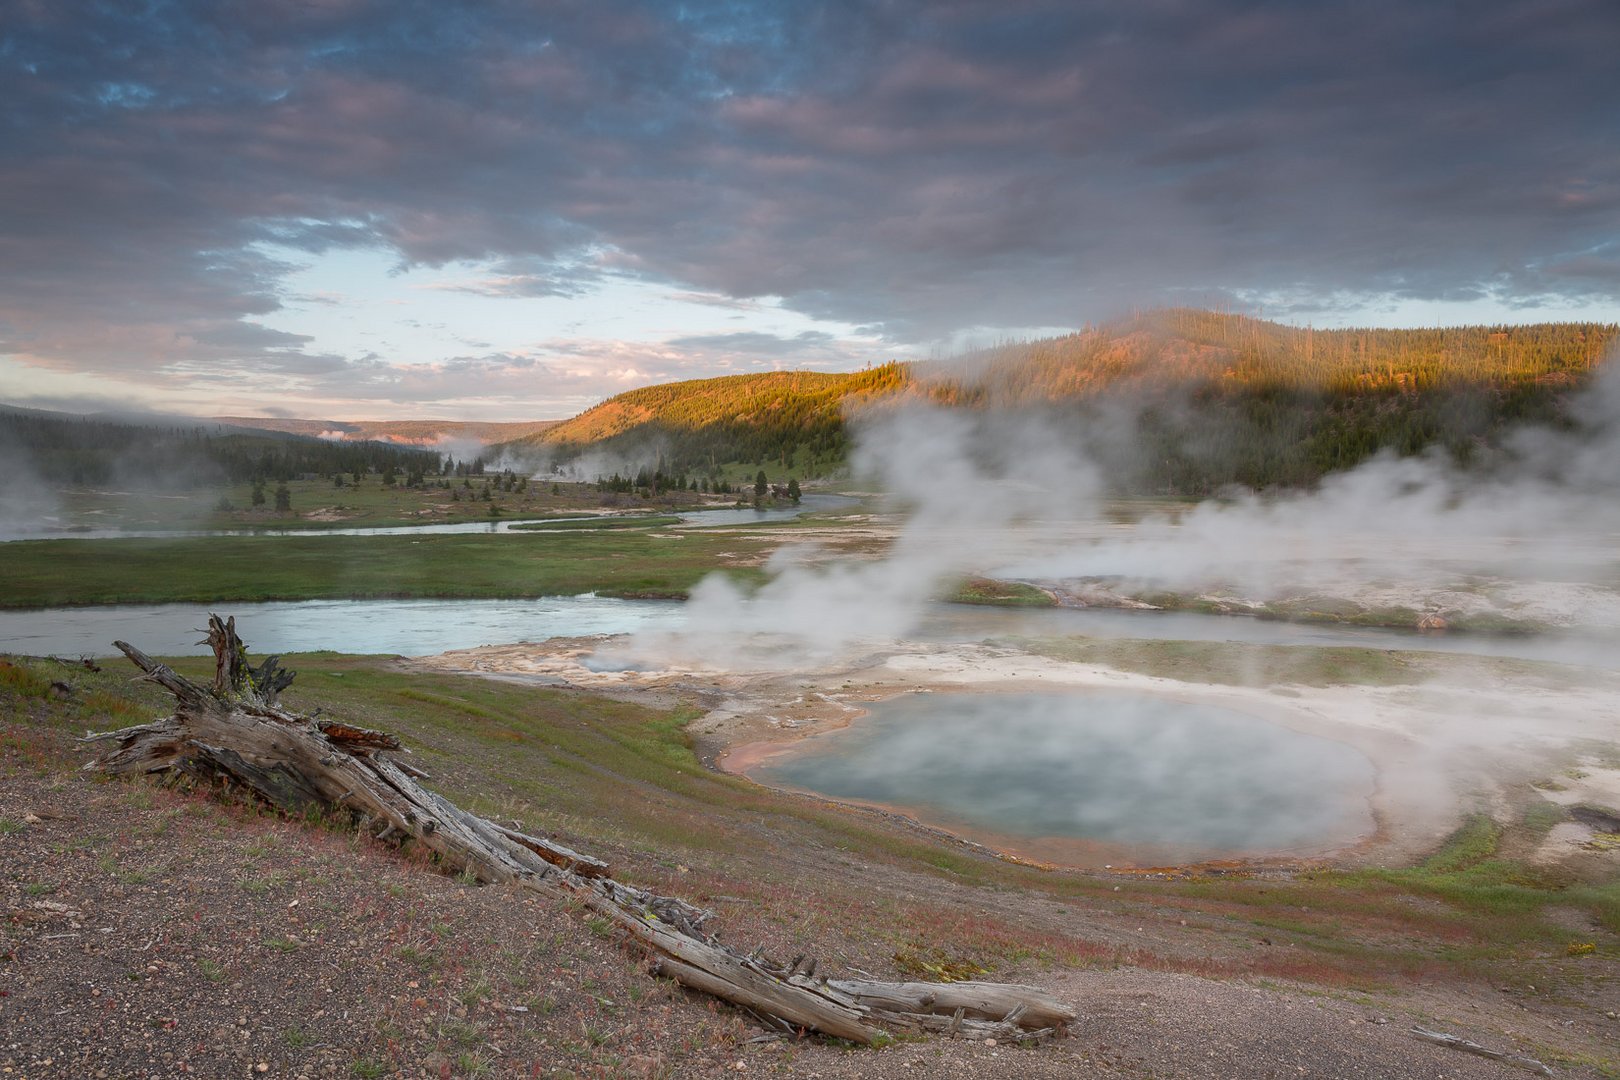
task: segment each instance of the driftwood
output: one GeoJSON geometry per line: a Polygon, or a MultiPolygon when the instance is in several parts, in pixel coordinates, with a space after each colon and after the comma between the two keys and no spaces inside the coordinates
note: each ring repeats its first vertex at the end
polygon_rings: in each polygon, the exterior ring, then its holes
{"type": "Polygon", "coordinates": [[[1420,1040],[1511,1065],[1540,1075],[1550,1077],[1555,1075],[1552,1069],[1539,1060],[1510,1052],[1497,1051],[1455,1035],[1414,1027],[1410,1033],[1420,1040]]]}
{"type": "Polygon", "coordinates": [[[775,1031],[794,1034],[813,1031],[863,1044],[882,1043],[894,1032],[931,1032],[967,1039],[1037,1040],[1062,1033],[1075,1012],[1035,987],[974,982],[934,984],[828,979],[801,957],[785,965],[726,946],[704,928],[713,913],[616,881],[602,861],[467,812],[416,782],[425,774],[388,755],[406,753],[394,735],[282,709],[275,699],[294,677],[273,658],[251,667],[233,620],[210,616],[207,638],[217,664],[212,687],[200,686],[123,641],[114,642],[144,674],[176,697],[177,711],[166,719],[85,738],[106,745],[86,767],[117,774],[160,774],[241,789],[288,813],[340,812],[380,839],[413,840],[434,852],[444,867],[486,883],[506,883],[573,900],[619,926],[653,958],[653,971],[742,1007],[775,1031]]]}

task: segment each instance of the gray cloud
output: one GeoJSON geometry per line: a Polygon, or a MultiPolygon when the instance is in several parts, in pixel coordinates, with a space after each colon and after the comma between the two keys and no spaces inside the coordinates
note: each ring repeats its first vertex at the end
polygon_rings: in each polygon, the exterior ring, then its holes
{"type": "Polygon", "coordinates": [[[680,302],[691,303],[737,311],[759,311],[762,305],[754,300],[740,299],[719,294],[687,291],[678,291],[667,294],[668,298],[680,302]]]}
{"type": "MultiPolygon", "coordinates": [[[[501,296],[575,296],[603,273],[637,274],[722,303],[781,295],[788,308],[874,327],[898,343],[934,340],[965,327],[1073,326],[1122,306],[1178,299],[1283,296],[1293,312],[1331,311],[1369,296],[1620,303],[1619,23],[1610,0],[1481,0],[1464,8],[1386,0],[1301,5],[1258,0],[887,4],[486,4],[246,1],[211,5],[11,5],[0,50],[0,350],[71,370],[151,372],[157,380],[261,370],[267,356],[296,367],[305,343],[254,324],[281,305],[285,266],[262,253],[265,242],[310,252],[382,247],[410,267],[470,260],[491,268],[470,290],[501,296]]],[[[730,341],[771,356],[801,347],[792,340],[730,341]]],[[[693,348],[726,348],[727,335],[693,335],[693,348]]]]}
{"type": "Polygon", "coordinates": [[[763,332],[743,331],[728,333],[684,336],[670,339],[667,344],[675,348],[709,350],[725,353],[775,357],[802,357],[818,355],[839,355],[836,340],[831,334],[819,331],[807,331],[788,337],[763,332]]]}

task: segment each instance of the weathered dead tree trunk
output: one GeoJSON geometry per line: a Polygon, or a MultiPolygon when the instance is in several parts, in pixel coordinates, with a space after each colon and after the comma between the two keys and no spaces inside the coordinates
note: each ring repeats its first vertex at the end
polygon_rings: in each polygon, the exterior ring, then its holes
{"type": "Polygon", "coordinates": [[[1062,1033],[1075,1012],[1033,986],[984,983],[929,984],[827,979],[801,957],[786,965],[727,947],[703,928],[713,913],[615,881],[605,862],[471,814],[417,783],[425,774],[385,754],[406,752],[393,735],[281,709],[276,697],[294,678],[272,657],[252,668],[232,620],[211,616],[206,639],[216,658],[213,687],[199,686],[125,642],[114,642],[144,673],[175,696],[178,709],[169,718],[85,738],[108,746],[84,767],[117,774],[165,774],[245,790],[289,814],[318,810],[344,813],[379,839],[414,840],[435,852],[444,867],[488,883],[506,883],[577,901],[619,926],[654,958],[653,971],[733,1003],[785,1034],[814,1031],[864,1044],[883,1042],[892,1031],[931,1032],[969,1039],[1035,1040],[1062,1033]]]}

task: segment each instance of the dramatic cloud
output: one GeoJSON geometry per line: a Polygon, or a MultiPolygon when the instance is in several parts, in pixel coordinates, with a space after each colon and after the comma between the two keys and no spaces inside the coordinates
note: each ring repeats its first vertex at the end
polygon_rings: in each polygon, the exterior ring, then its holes
{"type": "MultiPolygon", "coordinates": [[[[287,307],[322,301],[287,289],[291,258],[383,251],[402,269],[475,265],[440,288],[514,303],[581,299],[612,279],[647,281],[714,313],[713,331],[668,333],[713,351],[763,296],[817,318],[874,328],[899,346],[940,341],[967,327],[1075,326],[1125,305],[1236,300],[1312,318],[1381,301],[1491,300],[1500,310],[1620,305],[1620,25],[1610,0],[1483,0],[1463,7],[1387,0],[1318,4],[1225,0],[910,2],[883,4],[654,3],[470,4],[359,0],[61,5],[10,4],[0,45],[0,351],[16,369],[139,374],[148,386],[190,387],[199,369],[223,379],[353,365],[360,382],[375,375],[361,353],[334,357],[287,321],[287,307]]],[[[747,328],[761,357],[820,357],[790,334],[747,328]]]]}

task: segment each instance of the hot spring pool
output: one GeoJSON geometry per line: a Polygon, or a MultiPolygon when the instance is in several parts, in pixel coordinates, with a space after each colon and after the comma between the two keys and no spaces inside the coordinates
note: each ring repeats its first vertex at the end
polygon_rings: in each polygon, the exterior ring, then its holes
{"type": "Polygon", "coordinates": [[[878,703],[850,728],[809,738],[748,771],[758,782],[899,810],[912,817],[1024,856],[1077,865],[1155,865],[1275,855],[1308,856],[1340,849],[1370,834],[1375,770],[1370,760],[1353,746],[1295,731],[1237,711],[1148,695],[1074,691],[1062,694],[941,693],[909,696],[878,703]]]}

